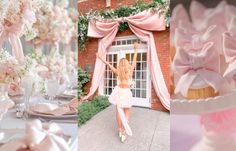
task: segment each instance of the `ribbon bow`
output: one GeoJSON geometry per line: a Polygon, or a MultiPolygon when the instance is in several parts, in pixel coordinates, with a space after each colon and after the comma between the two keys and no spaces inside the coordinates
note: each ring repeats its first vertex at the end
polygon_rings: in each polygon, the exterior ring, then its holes
{"type": "Polygon", "coordinates": [[[179,4],[173,8],[172,15],[170,22],[171,26],[170,27],[171,36],[170,39],[171,37],[170,42],[172,43],[170,43],[173,47],[175,44],[175,29],[179,27],[180,22],[189,23],[190,23],[189,15],[188,14],[186,10],[182,4],[179,4]]]}
{"type": "Polygon", "coordinates": [[[10,42],[12,46],[12,50],[13,54],[16,58],[17,59],[23,60],[24,59],[24,55],[20,38],[24,29],[24,26],[29,23],[32,23],[36,21],[36,19],[34,11],[31,10],[31,7],[32,3],[30,3],[27,1],[22,4],[21,9],[22,12],[21,16],[16,19],[16,23],[12,24],[13,23],[5,23],[4,25],[0,25],[0,49],[2,46],[3,42],[9,39],[10,42]]]}
{"type": "Polygon", "coordinates": [[[18,24],[0,26],[0,47],[2,47],[3,42],[7,40],[8,38],[12,46],[13,54],[17,59],[23,59],[24,57],[23,51],[20,39],[20,36],[23,29],[23,23],[21,22],[16,23],[18,24]]]}
{"type": "Polygon", "coordinates": [[[208,84],[213,87],[216,92],[219,90],[223,79],[222,78],[218,73],[219,65],[219,59],[217,53],[216,53],[211,49],[213,45],[213,42],[209,42],[205,44],[204,44],[202,48],[198,49],[184,49],[180,47],[178,47],[176,56],[175,57],[173,63],[174,67],[173,67],[177,74],[179,74],[181,77],[178,82],[175,91],[175,93],[180,93],[184,96],[187,96],[187,93],[189,88],[196,78],[199,77],[203,80],[208,84]]]}
{"type": "Polygon", "coordinates": [[[6,144],[1,147],[0,146],[0,150],[22,150],[26,149],[38,151],[68,151],[70,150],[68,144],[62,137],[62,132],[58,125],[54,123],[47,125],[43,125],[40,120],[35,120],[30,123],[26,124],[26,137],[16,142],[11,142],[6,144]]]}
{"type": "Polygon", "coordinates": [[[193,23],[196,28],[201,30],[206,28],[212,25],[216,25],[220,28],[218,30],[220,29],[225,31],[226,29],[226,16],[225,11],[228,5],[227,4],[225,1],[220,2],[215,8],[206,8],[204,5],[197,1],[192,1],[191,5],[190,6],[190,15],[193,23]],[[199,13],[200,12],[202,13],[199,13]]]}
{"type": "Polygon", "coordinates": [[[176,47],[183,47],[186,49],[196,48],[198,49],[202,48],[204,44],[210,41],[214,32],[215,32],[216,26],[217,25],[213,25],[209,27],[205,30],[199,31],[196,30],[191,23],[181,22],[180,23],[180,27],[176,29],[175,34],[176,38],[175,39],[175,43],[176,47]],[[184,27],[186,28],[183,28],[184,27]]]}
{"type": "Polygon", "coordinates": [[[235,76],[236,72],[236,35],[231,32],[225,32],[223,35],[223,49],[225,58],[227,63],[229,63],[229,64],[223,76],[227,78],[227,79],[231,79],[235,76]]]}

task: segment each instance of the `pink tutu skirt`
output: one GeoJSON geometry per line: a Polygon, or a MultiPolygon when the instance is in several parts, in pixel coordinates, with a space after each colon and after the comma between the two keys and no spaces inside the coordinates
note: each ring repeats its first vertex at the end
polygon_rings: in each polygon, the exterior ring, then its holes
{"type": "Polygon", "coordinates": [[[130,108],[132,105],[132,93],[130,89],[131,88],[121,88],[118,86],[116,86],[109,97],[109,101],[111,104],[116,105],[119,107],[124,108],[130,108]]]}

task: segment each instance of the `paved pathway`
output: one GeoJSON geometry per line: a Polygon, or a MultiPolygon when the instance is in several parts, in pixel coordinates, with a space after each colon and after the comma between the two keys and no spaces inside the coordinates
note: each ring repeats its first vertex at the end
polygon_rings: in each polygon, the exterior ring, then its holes
{"type": "Polygon", "coordinates": [[[132,107],[131,111],[131,118],[130,125],[133,132],[133,136],[128,138],[125,143],[121,143],[118,134],[117,126],[115,116],[115,106],[111,106],[106,109],[95,116],[84,125],[78,129],[78,134],[79,146],[78,144],[79,151],[170,151],[170,121],[169,114],[161,112],[143,108],[132,107]]]}

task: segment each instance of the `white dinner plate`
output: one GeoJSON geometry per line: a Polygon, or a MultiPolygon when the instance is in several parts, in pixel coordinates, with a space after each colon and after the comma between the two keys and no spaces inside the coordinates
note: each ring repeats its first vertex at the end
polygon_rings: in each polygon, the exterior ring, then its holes
{"type": "Polygon", "coordinates": [[[43,117],[50,118],[76,118],[77,116],[77,114],[67,114],[58,116],[49,114],[38,113],[30,110],[29,112],[28,110],[28,114],[35,116],[43,117]]]}

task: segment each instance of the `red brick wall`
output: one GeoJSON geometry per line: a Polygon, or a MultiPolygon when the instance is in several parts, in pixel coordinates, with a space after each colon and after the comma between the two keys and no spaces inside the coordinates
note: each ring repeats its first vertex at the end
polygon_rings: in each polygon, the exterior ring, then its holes
{"type": "MultiPolygon", "coordinates": [[[[87,12],[92,9],[95,10],[100,10],[107,9],[106,7],[106,0],[89,0],[85,1],[78,3],[78,8],[80,12],[87,12]]],[[[111,9],[109,8],[114,9],[118,7],[126,5],[126,6],[130,6],[134,4],[136,4],[134,3],[138,1],[136,0],[111,0],[111,7],[107,8],[109,9],[111,9]]],[[[143,0],[144,2],[148,2],[146,3],[153,1],[151,0],[143,0]]]]}
{"type": "MultiPolygon", "coordinates": [[[[157,52],[161,67],[165,80],[166,84],[168,87],[168,89],[170,89],[169,84],[170,86],[170,81],[169,77],[170,73],[169,62],[169,29],[167,29],[167,30],[159,32],[153,32],[153,33],[156,43],[157,52]]],[[[90,38],[86,46],[86,51],[82,53],[79,51],[78,59],[79,61],[79,67],[80,65],[83,69],[84,68],[86,64],[94,64],[96,59],[95,52],[97,51],[98,45],[98,40],[93,38],[90,38]]],[[[100,10],[105,7],[105,0],[88,0],[88,1],[77,4],[80,11],[88,11],[89,5],[90,7],[91,8],[100,10]]],[[[164,107],[161,104],[154,89],[152,89],[152,109],[166,111],[164,107]]],[[[116,0],[112,0],[111,5],[112,8],[116,8],[120,6],[122,4],[127,5],[131,5],[135,2],[134,1],[116,0]]],[[[117,36],[122,36],[133,35],[132,30],[128,29],[122,33],[118,32],[117,36]]],[[[90,88],[90,83],[86,86],[90,88]]],[[[152,0],[146,0],[148,2],[152,0]]]]}

